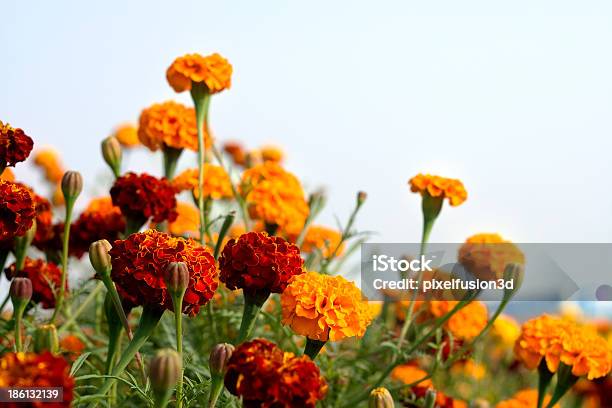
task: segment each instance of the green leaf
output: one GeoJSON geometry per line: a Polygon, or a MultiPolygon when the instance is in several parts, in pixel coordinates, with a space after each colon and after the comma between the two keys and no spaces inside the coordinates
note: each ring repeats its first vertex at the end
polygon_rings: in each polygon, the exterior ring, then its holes
{"type": "Polygon", "coordinates": [[[73,364],[70,371],[70,376],[74,376],[84,363],[91,353],[92,352],[85,352],[78,357],[73,364]]]}

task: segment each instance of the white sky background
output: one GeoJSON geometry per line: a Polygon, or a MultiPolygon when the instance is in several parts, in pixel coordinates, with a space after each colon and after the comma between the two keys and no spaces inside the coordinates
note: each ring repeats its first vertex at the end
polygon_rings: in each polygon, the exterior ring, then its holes
{"type": "MultiPolygon", "coordinates": [[[[282,146],[288,154],[287,167],[298,175],[307,187],[327,186],[330,202],[321,220],[333,226],[335,214],[346,220],[358,189],[370,195],[356,226],[377,232],[376,242],[419,241],[421,230],[420,198],[410,193],[406,180],[420,171],[463,179],[470,197],[460,208],[445,207],[431,237],[434,242],[460,242],[473,233],[493,230],[516,242],[608,242],[612,240],[612,119],[612,3],[605,1],[447,1],[425,2],[389,1],[245,1],[217,2],[203,1],[151,2],[2,2],[1,10],[0,119],[25,129],[38,146],[52,145],[59,149],[68,168],[81,170],[91,192],[95,177],[107,173],[98,152],[100,140],[118,123],[136,119],[143,106],[173,98],[189,103],[188,94],[176,95],[166,83],[165,70],[175,57],[190,52],[221,52],[234,66],[233,88],[213,98],[210,123],[218,139],[239,139],[254,148],[268,141],[282,146]]],[[[161,159],[142,154],[132,158],[132,164],[159,175],[161,159]]],[[[26,166],[17,167],[17,174],[28,183],[36,184],[26,166]]]]}

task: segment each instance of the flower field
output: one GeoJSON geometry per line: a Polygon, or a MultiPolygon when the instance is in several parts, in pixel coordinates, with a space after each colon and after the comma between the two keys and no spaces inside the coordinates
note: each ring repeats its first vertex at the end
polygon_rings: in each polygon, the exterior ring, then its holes
{"type": "MultiPolygon", "coordinates": [[[[101,197],[86,197],[83,187],[100,181],[84,179],[78,171],[65,169],[58,152],[37,146],[37,139],[28,135],[28,124],[0,124],[0,271],[10,283],[10,291],[0,301],[0,407],[144,407],[379,408],[402,407],[445,408],[612,407],[612,323],[566,312],[535,316],[521,323],[505,312],[517,290],[505,290],[500,303],[479,301],[477,290],[442,294],[434,300],[419,292],[384,291],[384,301],[367,300],[357,283],[347,278],[346,267],[371,235],[356,229],[355,222],[368,202],[367,192],[355,191],[353,209],[335,226],[320,225],[318,218],[328,199],[322,191],[306,191],[300,177],[284,166],[284,151],[272,145],[249,150],[244,142],[217,139],[208,114],[217,93],[231,92],[233,66],[219,53],[206,56],[194,53],[169,61],[165,80],[176,93],[190,93],[191,106],[172,101],[154,103],[142,110],[137,125],[124,124],[100,142],[100,155],[86,158],[104,165],[110,180],[101,197]],[[125,158],[135,149],[163,155],[161,178],[127,167],[125,158]],[[48,192],[35,191],[26,180],[16,179],[13,166],[34,166],[48,183],[48,192]],[[29,396],[27,389],[61,389],[61,397],[29,396]],[[197,152],[197,161],[183,171],[185,158],[184,151],[197,152]]],[[[478,276],[492,279],[523,274],[526,258],[519,248],[500,234],[476,232],[464,241],[457,255],[459,262],[478,276]]],[[[422,211],[422,256],[441,213],[475,199],[461,180],[428,174],[406,175],[406,187],[422,211]]]]}

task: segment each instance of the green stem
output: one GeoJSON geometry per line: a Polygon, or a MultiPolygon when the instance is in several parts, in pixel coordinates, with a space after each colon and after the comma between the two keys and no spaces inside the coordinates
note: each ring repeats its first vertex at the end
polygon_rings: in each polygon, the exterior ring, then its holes
{"type": "Polygon", "coordinates": [[[244,293],[245,304],[237,343],[241,343],[249,339],[253,330],[258,314],[269,295],[269,293],[258,293],[254,294],[244,293]]]}
{"type": "Polygon", "coordinates": [[[162,149],[163,151],[163,159],[164,175],[166,179],[171,180],[173,179],[180,156],[184,149],[179,149],[164,145],[162,149]]]}
{"type": "Polygon", "coordinates": [[[549,371],[546,364],[545,359],[542,360],[538,368],[539,379],[538,382],[538,393],[537,408],[542,408],[546,394],[547,389],[554,375],[555,374],[549,371]]]}
{"type": "Polygon", "coordinates": [[[231,211],[225,218],[221,228],[219,232],[218,239],[214,251],[214,257],[216,261],[219,256],[223,241],[226,235],[234,221],[235,217],[235,211],[231,211]]]}
{"type": "Polygon", "coordinates": [[[15,312],[15,344],[17,352],[23,352],[23,345],[21,336],[22,326],[22,319],[23,315],[27,302],[22,301],[21,303],[17,305],[15,312]]]}
{"type": "Polygon", "coordinates": [[[184,371],[183,350],[183,342],[182,335],[183,337],[182,326],[182,307],[184,295],[184,290],[183,293],[175,296],[173,296],[173,302],[175,319],[176,339],[176,343],[177,351],[180,357],[181,361],[182,370],[177,383],[176,390],[176,408],[182,408],[183,401],[183,375],[184,371]]]}
{"type": "Polygon", "coordinates": [[[209,408],[214,408],[216,404],[218,399],[222,392],[224,387],[224,376],[213,375],[211,382],[211,390],[209,400],[209,408]]]}
{"type": "Polygon", "coordinates": [[[194,103],[196,115],[196,122],[198,138],[198,184],[200,192],[198,195],[198,207],[200,215],[200,243],[204,243],[205,238],[206,222],[205,215],[203,187],[204,177],[204,165],[206,160],[205,149],[205,141],[204,126],[207,126],[207,122],[208,110],[210,102],[210,92],[204,83],[192,83],[191,95],[194,103]]]}
{"type": "Polygon", "coordinates": [[[306,346],[305,347],[304,354],[308,356],[313,360],[316,358],[320,351],[325,345],[327,341],[322,341],[311,339],[312,338],[307,338],[306,346]]]}
{"type": "Polygon", "coordinates": [[[65,293],[65,289],[67,277],[68,261],[68,255],[70,231],[73,209],[76,199],[67,197],[65,202],[66,210],[66,214],[64,223],[64,227],[62,251],[62,269],[61,280],[58,297],[57,296],[55,309],[50,322],[53,324],[63,307],[65,293]]]}
{"type": "Polygon", "coordinates": [[[74,324],[77,319],[84,311],[89,305],[93,301],[104,286],[102,282],[98,282],[96,286],[83,302],[79,306],[77,310],[68,318],[58,330],[58,333],[61,333],[67,329],[74,324]]]}
{"type": "Polygon", "coordinates": [[[577,381],[580,377],[574,376],[571,371],[572,367],[561,362],[557,371],[557,383],[551,399],[545,408],[552,408],[566,393],[577,381]]]}
{"type": "Polygon", "coordinates": [[[145,224],[147,220],[145,219],[130,217],[126,217],[126,229],[124,235],[126,237],[130,235],[139,231],[141,227],[145,224]]]}

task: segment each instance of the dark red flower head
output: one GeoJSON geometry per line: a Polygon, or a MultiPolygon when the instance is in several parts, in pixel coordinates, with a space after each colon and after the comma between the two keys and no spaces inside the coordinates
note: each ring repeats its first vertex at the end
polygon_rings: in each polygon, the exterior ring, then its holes
{"type": "Polygon", "coordinates": [[[236,348],[229,361],[225,378],[225,384],[228,390],[234,395],[241,396],[245,407],[278,408],[291,408],[295,407],[314,408],[317,402],[325,397],[327,390],[327,385],[315,363],[307,356],[296,357],[293,353],[284,352],[268,340],[260,339],[255,339],[248,342],[243,343],[236,348]]]}
{"type": "Polygon", "coordinates": [[[58,402],[36,403],[4,402],[2,406],[6,408],[42,407],[51,408],[70,407],[73,397],[73,390],[75,383],[74,378],[70,376],[70,366],[62,357],[53,355],[48,350],[40,354],[30,353],[19,353],[9,352],[0,357],[0,386],[9,388],[22,387],[32,388],[35,387],[59,387],[63,389],[63,402],[58,402]]]}
{"type": "MultiPolygon", "coordinates": [[[[5,270],[7,278],[11,279],[15,276],[25,277],[29,278],[32,282],[33,293],[32,298],[32,302],[40,304],[45,309],[51,309],[55,307],[55,298],[53,290],[58,290],[61,285],[61,270],[56,264],[38,259],[25,258],[24,269],[16,273],[16,266],[14,263],[5,270]]],[[[65,290],[68,290],[68,283],[66,282],[65,290]]]]}
{"type": "Polygon", "coordinates": [[[155,230],[148,230],[144,232],[132,234],[126,240],[116,240],[110,252],[112,263],[112,271],[111,276],[117,287],[118,292],[126,304],[132,307],[143,305],[156,305],[164,309],[173,310],[171,295],[168,291],[164,279],[164,273],[167,266],[170,262],[185,262],[190,274],[189,284],[183,300],[183,313],[193,316],[199,312],[200,307],[206,304],[213,296],[218,284],[217,278],[218,274],[214,259],[209,250],[193,240],[174,237],[155,230]]]}
{"type": "Polygon", "coordinates": [[[134,173],[128,173],[123,176],[118,178],[111,189],[110,194],[114,205],[120,208],[124,216],[136,220],[141,220],[144,224],[150,217],[156,224],[166,220],[172,222],[177,218],[175,190],[165,178],[158,179],[145,173],[139,175],[134,173]]]}
{"type": "Polygon", "coordinates": [[[88,252],[90,244],[98,240],[105,239],[110,242],[112,242],[120,237],[120,234],[124,232],[126,225],[125,220],[119,208],[112,205],[111,198],[105,197],[103,198],[95,199],[90,203],[88,208],[83,212],[71,227],[70,240],[70,254],[79,258],[88,252]]]}
{"type": "Polygon", "coordinates": [[[303,273],[303,260],[298,247],[277,236],[270,236],[264,232],[250,232],[242,235],[237,239],[231,239],[225,246],[219,261],[221,274],[220,278],[231,291],[240,288],[247,293],[263,292],[274,293],[282,293],[293,276],[303,273]]]}
{"type": "Polygon", "coordinates": [[[31,227],[36,214],[33,197],[28,188],[16,183],[0,180],[0,240],[5,240],[24,235],[31,227]]]}
{"type": "Polygon", "coordinates": [[[23,130],[18,128],[16,129],[0,121],[0,165],[9,166],[14,167],[16,163],[25,161],[32,150],[33,146],[33,140],[25,134],[23,130]]]}

